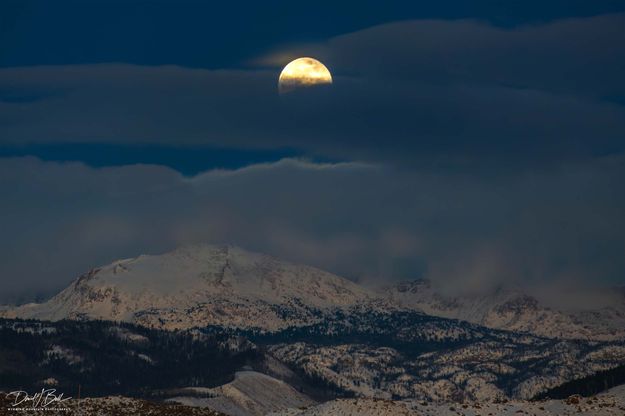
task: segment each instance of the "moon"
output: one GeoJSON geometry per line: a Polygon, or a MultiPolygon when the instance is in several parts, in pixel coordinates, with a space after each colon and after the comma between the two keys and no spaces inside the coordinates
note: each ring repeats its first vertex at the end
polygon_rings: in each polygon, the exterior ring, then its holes
{"type": "Polygon", "coordinates": [[[332,84],[332,77],[330,72],[324,64],[314,58],[308,57],[301,57],[292,61],[284,67],[279,77],[278,86],[280,94],[292,91],[298,88],[332,84]]]}

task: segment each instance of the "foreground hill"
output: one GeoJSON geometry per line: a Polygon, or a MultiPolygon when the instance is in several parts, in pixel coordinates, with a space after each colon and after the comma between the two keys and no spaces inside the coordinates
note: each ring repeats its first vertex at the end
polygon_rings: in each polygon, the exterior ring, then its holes
{"type": "Polygon", "coordinates": [[[625,345],[621,342],[592,342],[577,340],[559,340],[492,329],[460,321],[439,318],[411,311],[399,310],[383,312],[353,309],[349,314],[337,313],[320,323],[268,333],[243,333],[255,343],[267,349],[269,354],[310,378],[330,386],[345,396],[356,396],[403,399],[413,398],[437,402],[494,399],[529,399],[546,390],[566,382],[616,367],[625,360],[625,345]]]}
{"type": "Polygon", "coordinates": [[[175,396],[167,401],[193,406],[212,409],[234,416],[262,416],[274,411],[290,408],[305,408],[317,403],[311,399],[283,381],[255,371],[241,371],[236,373],[235,378],[232,382],[215,388],[190,388],[180,389],[175,396]]]}
{"type": "Polygon", "coordinates": [[[532,402],[524,401],[511,401],[501,402],[485,401],[479,402],[434,404],[425,402],[405,401],[396,401],[376,399],[339,399],[304,409],[289,409],[284,411],[272,413],[266,416],[342,416],[346,415],[369,416],[479,416],[486,415],[509,416],[529,415],[538,416],[613,416],[625,414],[625,390],[622,386],[603,394],[588,398],[573,396],[564,400],[552,400],[532,402]]]}
{"type": "Polygon", "coordinates": [[[428,404],[488,402],[528,399],[564,383],[616,367],[625,360],[625,344],[614,342],[591,342],[575,340],[557,340],[493,329],[405,310],[371,311],[364,307],[353,307],[346,311],[336,310],[317,323],[274,331],[211,326],[200,329],[177,331],[156,330],[129,324],[104,321],[48,321],[0,320],[0,390],[9,391],[21,389],[33,392],[50,387],[74,396],[81,385],[83,397],[121,394],[158,400],[171,400],[237,416],[253,416],[294,407],[312,406],[314,402],[351,397],[383,400],[363,403],[388,403],[402,400],[428,404]]]}
{"type": "MultiPolygon", "coordinates": [[[[378,399],[338,399],[317,405],[298,407],[265,413],[266,416],[344,416],[348,415],[359,416],[479,416],[486,415],[509,416],[527,415],[542,416],[612,416],[625,414],[625,388],[621,386],[603,394],[586,399],[574,396],[564,400],[552,400],[535,402],[517,401],[498,403],[490,401],[459,404],[455,403],[437,404],[409,401],[397,401],[378,399]]],[[[128,415],[163,416],[239,416],[235,413],[224,414],[205,407],[194,407],[171,403],[158,403],[118,396],[110,396],[101,398],[73,399],[67,404],[69,411],[45,413],[56,414],[89,416],[94,415],[111,415],[124,416],[128,415]]],[[[8,410],[12,402],[0,391],[0,415],[22,414],[29,415],[38,415],[43,413],[39,410],[17,412],[8,410]]]]}
{"type": "Polygon", "coordinates": [[[43,414],[75,416],[99,416],[103,415],[126,416],[134,416],[138,415],[145,416],[231,416],[210,409],[187,406],[175,403],[161,403],[126,397],[120,396],[112,396],[80,399],[72,398],[64,405],[63,410],[54,410],[54,406],[51,406],[45,411],[38,408],[30,410],[10,410],[15,400],[0,390],[0,416],[8,416],[17,414],[35,416],[43,414]]]}

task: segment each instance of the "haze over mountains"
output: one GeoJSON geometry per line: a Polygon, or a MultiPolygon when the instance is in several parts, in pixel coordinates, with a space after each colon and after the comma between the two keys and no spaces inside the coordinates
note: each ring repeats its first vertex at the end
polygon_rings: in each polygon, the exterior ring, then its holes
{"type": "Polygon", "coordinates": [[[185,328],[215,325],[272,330],[318,322],[325,312],[362,305],[374,310],[409,309],[435,316],[462,320],[488,327],[564,339],[616,340],[625,338],[625,293],[620,291],[617,303],[593,310],[579,311],[559,310],[545,306],[535,298],[517,289],[501,288],[488,294],[451,296],[436,290],[428,280],[417,280],[380,288],[364,287],[349,280],[312,267],[285,262],[270,256],[250,252],[234,246],[197,245],[183,248],[161,255],[153,256],[143,255],[136,258],[115,261],[109,265],[93,269],[81,276],[62,292],[43,304],[28,304],[2,311],[2,316],[51,320],[65,319],[101,319],[130,322],[164,329],[185,328]]]}
{"type": "Polygon", "coordinates": [[[499,288],[485,294],[463,295],[458,296],[448,295],[436,290],[428,280],[416,280],[408,282],[403,282],[383,289],[382,293],[391,301],[404,307],[413,308],[431,315],[463,320],[492,328],[531,333],[540,336],[570,339],[616,340],[625,338],[625,291],[615,290],[613,294],[616,301],[593,309],[560,309],[547,306],[534,297],[518,289],[499,288]]]}

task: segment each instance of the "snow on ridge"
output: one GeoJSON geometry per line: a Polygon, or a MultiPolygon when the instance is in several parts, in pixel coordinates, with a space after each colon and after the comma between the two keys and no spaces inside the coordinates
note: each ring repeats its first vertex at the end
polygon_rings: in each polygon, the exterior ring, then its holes
{"type": "Polygon", "coordinates": [[[56,320],[67,318],[74,319],[102,319],[132,322],[148,326],[171,328],[185,328],[214,324],[239,327],[254,327],[270,329],[310,322],[322,309],[348,307],[371,299],[375,296],[366,289],[346,279],[315,268],[282,261],[270,256],[249,252],[235,246],[196,245],[184,247],[161,255],[142,255],[135,258],[116,261],[108,265],[91,270],[78,278],[73,284],[45,303],[25,305],[4,312],[5,317],[14,317],[56,320]]]}
{"type": "Polygon", "coordinates": [[[487,415],[510,416],[524,415],[547,416],[608,416],[625,414],[625,386],[618,386],[606,392],[593,397],[584,398],[579,396],[573,396],[564,400],[526,401],[498,401],[488,400],[476,402],[458,403],[441,403],[437,404],[424,401],[407,400],[403,401],[395,401],[384,399],[361,398],[353,399],[336,399],[319,405],[301,409],[288,409],[271,413],[266,416],[340,416],[347,415],[370,416],[470,416],[487,415]]]}
{"type": "Polygon", "coordinates": [[[429,315],[462,320],[491,328],[520,332],[525,332],[544,337],[568,339],[588,339],[606,341],[625,340],[625,301],[622,306],[590,311],[575,312],[560,310],[543,305],[535,298],[517,288],[500,288],[494,292],[480,295],[447,295],[437,290],[426,280],[414,280],[378,289],[380,294],[401,306],[424,312],[429,315]]]}
{"type": "Polygon", "coordinates": [[[205,407],[234,416],[262,416],[274,411],[279,411],[291,408],[298,408],[310,406],[316,403],[311,399],[284,382],[264,374],[253,371],[240,371],[235,374],[235,379],[230,383],[214,388],[191,388],[182,390],[192,393],[188,396],[179,396],[167,400],[191,406],[205,407]]]}
{"type": "Polygon", "coordinates": [[[484,296],[451,296],[438,292],[427,279],[404,282],[374,292],[349,280],[313,267],[283,261],[268,255],[250,252],[233,245],[212,245],[202,244],[182,247],[161,255],[145,255],[116,261],[83,274],[64,290],[47,302],[0,310],[0,316],[48,320],[71,319],[101,319],[130,322],[152,327],[179,329],[209,325],[272,330],[318,322],[322,311],[364,305],[371,309],[405,308],[444,318],[459,319],[487,327],[562,339],[625,340],[625,305],[575,313],[548,308],[519,289],[501,289],[484,296]]]}

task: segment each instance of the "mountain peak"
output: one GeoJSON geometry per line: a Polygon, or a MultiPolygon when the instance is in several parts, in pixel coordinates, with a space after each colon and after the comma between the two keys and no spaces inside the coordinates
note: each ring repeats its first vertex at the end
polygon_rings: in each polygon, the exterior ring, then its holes
{"type": "Polygon", "coordinates": [[[320,310],[347,307],[370,300],[372,296],[367,290],[348,280],[316,268],[287,262],[267,255],[250,252],[233,245],[213,245],[202,244],[183,247],[160,255],[143,255],[133,258],[115,261],[108,265],[93,269],[82,275],[71,285],[46,303],[25,305],[4,314],[8,316],[45,319],[82,318],[130,321],[151,326],[178,328],[216,324],[244,327],[277,328],[318,319],[320,310]]]}
{"type": "Polygon", "coordinates": [[[451,295],[441,291],[429,280],[421,279],[401,282],[381,289],[375,293],[351,281],[313,267],[291,263],[268,255],[251,252],[234,245],[198,244],[184,247],[159,255],[146,255],[120,260],[92,269],[79,277],[67,288],[45,303],[23,305],[16,308],[0,310],[1,316],[50,320],[69,319],[99,319],[131,322],[143,325],[172,329],[216,325],[273,330],[319,322],[338,309],[357,309],[382,310],[400,308],[417,310],[430,315],[463,320],[493,328],[527,332],[549,337],[570,338],[623,339],[623,307],[620,303],[611,308],[575,313],[550,308],[517,288],[501,288],[483,294],[451,295]]]}

